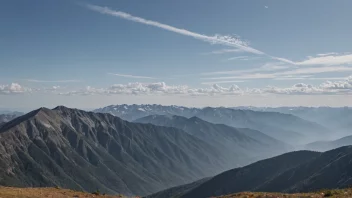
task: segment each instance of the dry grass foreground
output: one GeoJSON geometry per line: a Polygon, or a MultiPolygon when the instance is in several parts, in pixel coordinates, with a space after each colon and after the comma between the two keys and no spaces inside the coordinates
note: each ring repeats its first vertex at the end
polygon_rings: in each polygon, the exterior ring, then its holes
{"type": "Polygon", "coordinates": [[[273,193],[253,192],[245,192],[228,195],[217,197],[218,198],[321,198],[325,197],[338,198],[352,198],[352,188],[350,189],[330,190],[322,190],[315,193],[303,193],[293,194],[273,193]]]}
{"type": "Polygon", "coordinates": [[[1,187],[0,185],[0,198],[94,198],[127,198],[127,197],[119,195],[114,196],[108,195],[98,195],[90,193],[84,192],[75,191],[66,189],[50,188],[23,188],[5,187],[1,187]]]}
{"type": "MultiPolygon", "coordinates": [[[[66,189],[52,188],[25,188],[3,187],[0,186],[0,198],[94,198],[128,198],[121,195],[110,196],[112,195],[98,195],[90,193],[71,190],[66,189]]],[[[352,189],[342,189],[340,190],[322,190],[318,192],[314,193],[288,194],[277,193],[249,192],[245,192],[228,195],[217,197],[218,198],[321,198],[325,197],[340,198],[344,197],[352,198],[352,189]]]]}

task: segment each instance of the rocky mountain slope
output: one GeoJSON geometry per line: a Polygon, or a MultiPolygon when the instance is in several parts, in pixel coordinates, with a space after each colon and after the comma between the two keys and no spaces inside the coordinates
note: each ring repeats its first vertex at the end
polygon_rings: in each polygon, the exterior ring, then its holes
{"type": "Polygon", "coordinates": [[[222,153],[226,155],[228,159],[233,160],[230,164],[229,169],[240,166],[246,165],[253,162],[287,152],[294,149],[286,144],[262,133],[255,130],[243,128],[235,128],[220,124],[215,124],[208,122],[196,117],[186,118],[181,116],[171,115],[152,115],[154,116],[149,116],[138,119],[134,122],[143,123],[151,123],[156,125],[173,127],[178,128],[212,145],[222,151],[222,153]]]}
{"type": "Polygon", "coordinates": [[[318,152],[304,151],[297,151],[260,161],[241,168],[237,168],[224,172],[209,179],[203,182],[199,182],[194,188],[192,184],[187,185],[183,185],[181,192],[173,190],[173,188],[148,196],[149,198],[156,197],[161,198],[168,194],[172,195],[169,197],[192,197],[197,198],[224,195],[244,191],[255,191],[256,188],[261,185],[290,169],[298,166],[320,155],[318,152]],[[170,192],[175,192],[171,194],[170,192]]]}
{"type": "MultiPolygon", "coordinates": [[[[238,168],[224,172],[192,188],[183,187],[184,191],[171,191],[173,197],[187,197],[198,198],[224,195],[246,191],[269,192],[288,192],[290,193],[316,191],[320,189],[343,188],[350,186],[352,183],[352,146],[347,146],[321,153],[308,151],[303,151],[293,152],[251,164],[242,168],[238,168]]],[[[163,194],[159,193],[148,197],[163,197],[163,194]]],[[[170,195],[170,191],[166,190],[162,193],[170,195]]]]}
{"type": "Polygon", "coordinates": [[[179,185],[212,175],[222,169],[222,161],[220,152],[207,143],[179,129],[145,124],[131,123],[114,116],[107,114],[96,113],[66,108],[61,106],[52,110],[43,108],[34,111],[8,122],[0,128],[0,185],[25,187],[32,186],[58,186],[66,188],[89,191],[90,192],[98,189],[102,192],[113,194],[120,193],[127,195],[146,195],[170,187],[179,185]]]}
{"type": "Polygon", "coordinates": [[[131,121],[150,115],[176,115],[189,118],[194,116],[202,119],[206,121],[218,124],[223,124],[238,128],[248,128],[260,131],[268,135],[277,139],[293,145],[303,144],[318,140],[325,140],[324,138],[329,135],[330,131],[320,125],[289,114],[284,114],[276,112],[263,112],[248,110],[242,110],[220,107],[216,108],[208,107],[200,109],[198,108],[191,108],[176,106],[148,105],[114,105],[95,110],[97,112],[109,113],[131,121]]]}

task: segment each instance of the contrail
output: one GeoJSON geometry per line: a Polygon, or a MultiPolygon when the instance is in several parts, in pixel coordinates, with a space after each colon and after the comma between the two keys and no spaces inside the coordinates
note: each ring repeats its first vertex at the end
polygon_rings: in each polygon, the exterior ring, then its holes
{"type": "Polygon", "coordinates": [[[107,7],[103,7],[89,4],[85,6],[91,10],[92,10],[100,13],[117,17],[121,18],[135,22],[160,28],[169,31],[180,34],[186,36],[192,37],[196,39],[211,43],[212,44],[219,44],[234,47],[250,53],[261,55],[266,54],[263,52],[245,45],[244,46],[244,42],[237,38],[234,38],[230,36],[220,36],[222,35],[209,36],[197,33],[187,30],[178,28],[165,24],[154,21],[149,20],[139,17],[134,16],[124,12],[118,11],[113,10],[107,7]]]}

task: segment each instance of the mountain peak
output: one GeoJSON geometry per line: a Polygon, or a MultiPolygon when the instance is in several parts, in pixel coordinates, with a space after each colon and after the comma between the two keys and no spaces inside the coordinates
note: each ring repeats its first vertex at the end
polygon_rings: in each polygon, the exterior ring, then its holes
{"type": "Polygon", "coordinates": [[[192,117],[188,119],[191,121],[198,121],[205,122],[205,121],[196,116],[192,116],[192,117]]]}
{"type": "Polygon", "coordinates": [[[60,105],[56,107],[52,110],[58,110],[63,111],[72,110],[72,109],[62,105],[60,105]]]}
{"type": "Polygon", "coordinates": [[[86,113],[85,111],[78,109],[74,108],[70,108],[65,106],[60,105],[62,106],[58,106],[53,109],[53,111],[54,111],[66,114],[77,113],[82,113],[82,112],[86,113]]]}
{"type": "Polygon", "coordinates": [[[14,119],[9,122],[5,123],[1,128],[1,130],[0,132],[5,131],[25,121],[30,119],[35,118],[41,117],[41,116],[50,114],[51,111],[53,111],[49,109],[44,107],[41,107],[41,108],[34,110],[26,114],[21,116],[14,119]]]}

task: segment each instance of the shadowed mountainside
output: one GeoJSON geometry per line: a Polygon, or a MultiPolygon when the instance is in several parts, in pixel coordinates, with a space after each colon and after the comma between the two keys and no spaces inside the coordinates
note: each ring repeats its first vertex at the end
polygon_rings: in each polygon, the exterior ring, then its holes
{"type": "Polygon", "coordinates": [[[287,143],[294,145],[303,144],[318,140],[326,140],[325,137],[329,135],[330,131],[327,129],[316,123],[304,120],[296,116],[275,112],[263,112],[248,110],[241,110],[221,107],[215,108],[211,107],[201,108],[191,108],[176,106],[148,105],[113,105],[94,110],[97,112],[109,113],[131,121],[150,115],[176,115],[186,117],[186,118],[197,117],[206,121],[217,124],[223,124],[238,128],[248,128],[260,131],[270,136],[287,143]]]}
{"type": "Polygon", "coordinates": [[[215,124],[208,122],[196,117],[186,118],[181,116],[171,115],[152,115],[154,116],[149,116],[138,119],[134,122],[143,123],[151,123],[156,125],[173,127],[178,128],[200,139],[201,139],[217,148],[230,159],[232,159],[232,163],[230,163],[229,169],[240,166],[246,165],[253,162],[287,152],[294,149],[286,144],[262,133],[258,131],[244,128],[235,128],[220,124],[215,124]]]}
{"type": "Polygon", "coordinates": [[[179,129],[146,124],[130,123],[112,115],[81,111],[60,106],[52,110],[43,108],[31,112],[8,122],[0,128],[0,185],[25,187],[32,186],[58,186],[71,189],[91,191],[98,189],[102,192],[114,194],[119,193],[127,195],[146,195],[170,187],[182,184],[215,174],[222,169],[223,159],[219,159],[220,153],[209,144],[179,129]]]}
{"type": "MultiPolygon", "coordinates": [[[[265,192],[286,192],[290,193],[316,191],[320,189],[343,188],[347,187],[352,184],[352,146],[343,147],[322,153],[307,151],[301,151],[293,152],[265,160],[260,161],[244,167],[230,170],[220,174],[194,187],[183,187],[184,191],[178,191],[172,190],[172,196],[177,197],[198,198],[225,195],[244,191],[265,192]]],[[[159,193],[147,197],[164,197],[159,193]]],[[[163,193],[170,195],[170,191],[164,189],[163,193]]]]}

